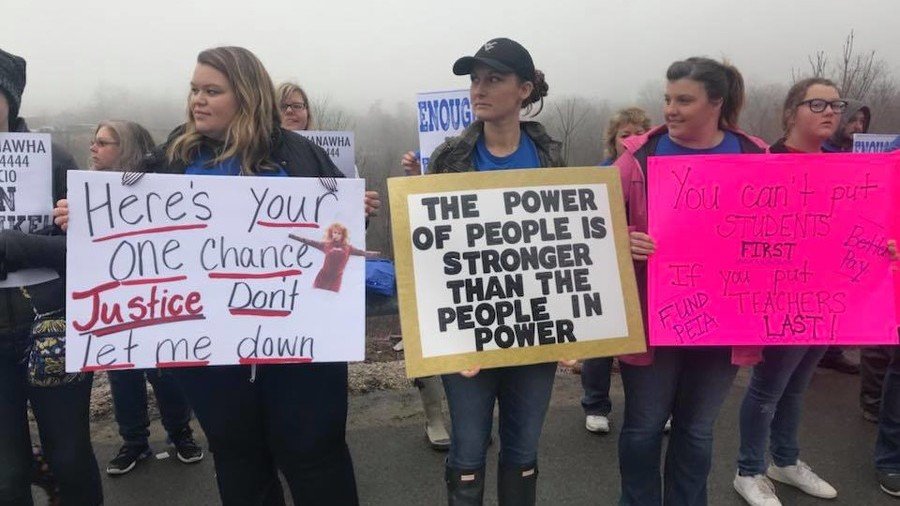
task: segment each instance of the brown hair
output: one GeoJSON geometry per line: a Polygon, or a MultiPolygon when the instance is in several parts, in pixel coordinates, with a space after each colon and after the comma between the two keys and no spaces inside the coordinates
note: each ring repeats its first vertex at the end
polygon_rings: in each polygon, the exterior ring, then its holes
{"type": "Polygon", "coordinates": [[[719,119],[719,129],[737,129],[739,116],[744,103],[744,84],[743,77],[737,69],[726,61],[720,62],[705,57],[692,57],[685,60],[672,63],[667,70],[666,76],[669,81],[675,81],[685,78],[702,83],[710,100],[723,100],[719,119]]]}
{"type": "MultiPolygon", "coordinates": [[[[533,89],[530,95],[522,103],[521,107],[525,110],[525,114],[532,117],[537,115],[542,111],[544,104],[544,99],[547,95],[549,90],[549,86],[546,81],[544,73],[542,71],[535,69],[534,79],[530,81],[533,85],[533,89]],[[536,102],[538,105],[537,110],[533,112],[533,106],[536,102]]],[[[528,81],[517,75],[521,84],[528,81]]]]}
{"type": "Polygon", "coordinates": [[[643,109],[636,107],[631,107],[617,111],[610,119],[609,123],[604,135],[604,156],[607,158],[615,158],[617,154],[616,149],[616,140],[619,130],[623,127],[630,124],[640,126],[644,131],[649,130],[651,123],[649,118],[643,109]]]}
{"type": "Polygon", "coordinates": [[[815,85],[822,85],[838,89],[836,84],[832,81],[828,79],[820,77],[811,77],[796,82],[789,90],[784,101],[782,113],[782,129],[786,135],[792,127],[792,122],[796,113],[796,109],[804,99],[809,88],[815,85]]]}
{"type": "MultiPolygon", "coordinates": [[[[197,63],[208,65],[225,75],[238,103],[237,115],[229,126],[221,149],[209,164],[216,164],[232,157],[239,157],[242,174],[253,175],[262,167],[273,165],[269,158],[274,142],[274,135],[280,128],[280,115],[275,99],[274,85],[268,73],[258,58],[250,51],[241,47],[229,46],[204,50],[197,56],[197,63]]],[[[188,122],[183,133],[174,140],[169,147],[167,153],[170,162],[191,163],[205,138],[196,128],[190,106],[190,95],[188,101],[188,122]]]]}
{"type": "Polygon", "coordinates": [[[313,113],[309,99],[303,88],[298,84],[291,82],[285,82],[278,86],[276,94],[279,99],[279,112],[281,109],[281,105],[286,103],[290,97],[295,92],[300,93],[306,106],[307,118],[307,130],[310,130],[313,124],[313,113]]]}

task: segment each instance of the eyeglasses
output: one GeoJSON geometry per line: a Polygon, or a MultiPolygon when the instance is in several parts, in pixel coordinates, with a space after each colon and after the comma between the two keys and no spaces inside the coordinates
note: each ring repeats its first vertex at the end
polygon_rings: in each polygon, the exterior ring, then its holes
{"type": "Polygon", "coordinates": [[[282,112],[289,112],[287,111],[298,112],[307,109],[307,104],[300,102],[295,102],[297,103],[282,104],[281,107],[282,112]]]}
{"type": "Polygon", "coordinates": [[[111,145],[118,145],[119,142],[100,139],[93,139],[89,142],[91,147],[96,146],[100,148],[104,148],[111,145]]]}
{"type": "Polygon", "coordinates": [[[825,111],[826,107],[830,106],[833,112],[837,114],[844,112],[848,105],[848,102],[844,100],[827,101],[822,99],[813,99],[800,102],[798,105],[806,104],[813,113],[821,113],[825,111]]]}

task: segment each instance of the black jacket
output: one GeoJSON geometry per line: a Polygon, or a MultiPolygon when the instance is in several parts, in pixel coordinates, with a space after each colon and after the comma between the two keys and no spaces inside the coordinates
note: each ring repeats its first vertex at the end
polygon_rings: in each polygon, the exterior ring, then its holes
{"type": "MultiPolygon", "coordinates": [[[[322,148],[297,133],[279,128],[273,135],[273,147],[269,159],[272,164],[280,166],[290,177],[329,177],[333,178],[344,177],[343,173],[336,167],[327,154],[322,148]]],[[[184,174],[186,168],[185,164],[179,163],[169,164],[165,154],[169,145],[179,135],[184,131],[184,124],[174,130],[165,142],[146,161],[143,171],[154,173],[184,174]]],[[[212,150],[218,146],[211,145],[212,150]]]]}
{"type": "MultiPolygon", "coordinates": [[[[18,338],[24,338],[34,318],[34,313],[32,305],[18,288],[0,289],[0,341],[9,337],[18,338]]],[[[53,143],[51,147],[52,159],[52,191],[54,202],[66,196],[66,175],[69,170],[78,170],[77,165],[73,157],[60,145],[53,143]]],[[[29,132],[27,125],[23,118],[18,118],[13,124],[13,132],[29,132]]]]}

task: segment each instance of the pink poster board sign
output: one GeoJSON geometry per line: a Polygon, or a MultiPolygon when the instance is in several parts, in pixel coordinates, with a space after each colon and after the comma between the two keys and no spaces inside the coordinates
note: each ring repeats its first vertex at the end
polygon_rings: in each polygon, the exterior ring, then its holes
{"type": "Polygon", "coordinates": [[[648,264],[650,344],[655,346],[716,345],[891,344],[897,342],[896,297],[887,243],[895,226],[894,175],[897,157],[866,154],[790,155],[747,155],[651,157],[648,162],[649,232],[658,245],[648,264]]]}

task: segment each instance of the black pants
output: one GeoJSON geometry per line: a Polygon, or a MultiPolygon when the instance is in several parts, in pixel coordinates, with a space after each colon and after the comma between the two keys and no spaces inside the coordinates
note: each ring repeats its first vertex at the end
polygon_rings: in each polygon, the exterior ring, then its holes
{"type": "Polygon", "coordinates": [[[63,505],[94,506],[103,502],[100,474],[90,441],[89,412],[92,378],[78,383],[55,387],[30,387],[27,383],[21,339],[14,340],[8,336],[0,336],[0,505],[28,506],[32,504],[30,481],[32,465],[31,439],[27,417],[27,401],[31,404],[37,423],[42,446],[50,468],[59,482],[63,505]]]}
{"type": "Polygon", "coordinates": [[[161,417],[161,421],[172,443],[183,437],[191,435],[192,431],[189,425],[191,409],[185,396],[180,387],[170,372],[153,369],[146,370],[130,370],[110,371],[108,375],[114,406],[115,417],[119,427],[119,432],[125,444],[130,446],[145,447],[148,443],[150,419],[148,413],[148,401],[146,387],[148,381],[152,385],[161,417]]]}
{"type": "Polygon", "coordinates": [[[318,364],[258,366],[254,382],[250,382],[251,368],[247,366],[221,366],[173,370],[207,436],[214,459],[220,496],[225,506],[280,506],[286,504],[277,471],[285,477],[295,503],[299,506],[312,505],[354,506],[358,503],[352,460],[345,439],[347,408],[347,366],[344,362],[318,364]]]}
{"type": "Polygon", "coordinates": [[[861,347],[860,352],[860,370],[861,380],[860,403],[862,409],[876,417],[879,415],[884,377],[893,354],[894,346],[876,346],[872,347],[861,347]]]}

